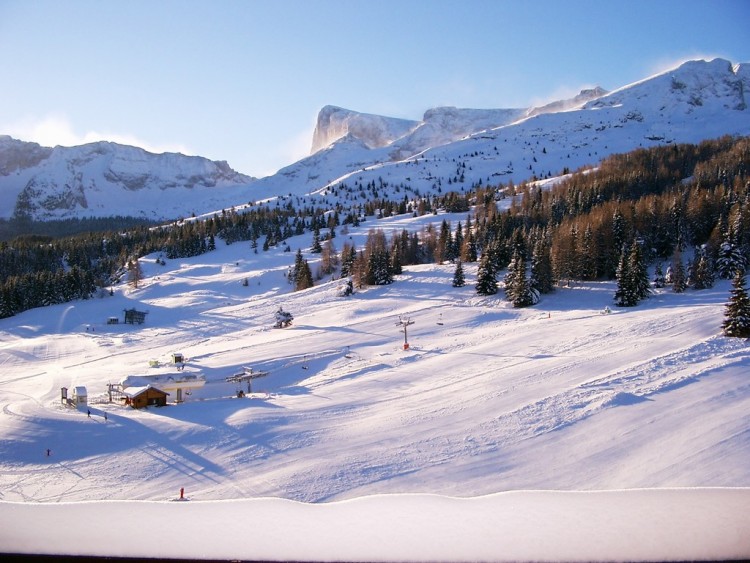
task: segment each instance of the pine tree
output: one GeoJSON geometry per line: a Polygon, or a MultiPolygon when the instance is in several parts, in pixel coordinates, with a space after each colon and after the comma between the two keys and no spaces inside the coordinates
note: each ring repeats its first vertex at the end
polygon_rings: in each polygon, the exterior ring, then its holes
{"type": "Polygon", "coordinates": [[[735,272],[739,269],[745,270],[745,259],[739,248],[729,240],[725,239],[720,246],[716,264],[716,273],[720,279],[732,279],[735,272]]]}
{"type": "Polygon", "coordinates": [[[453,238],[453,241],[451,253],[451,259],[456,260],[461,259],[462,250],[464,245],[464,239],[462,226],[459,220],[457,227],[455,235],[453,238]]]}
{"type": "Polygon", "coordinates": [[[496,271],[491,257],[489,252],[484,252],[481,258],[478,266],[476,290],[479,295],[492,295],[496,294],[498,289],[496,277],[496,271]]]}
{"type": "Polygon", "coordinates": [[[349,245],[348,243],[344,243],[341,255],[341,269],[340,271],[341,277],[347,277],[352,275],[352,266],[355,260],[357,255],[356,250],[353,245],[349,245]]]}
{"type": "Polygon", "coordinates": [[[376,249],[368,255],[366,268],[365,281],[367,285],[387,285],[393,282],[393,276],[390,261],[390,254],[387,250],[381,249],[376,249]]]}
{"type": "Polygon", "coordinates": [[[629,251],[623,247],[617,269],[616,276],[618,286],[615,295],[615,302],[618,307],[631,307],[636,305],[643,299],[647,298],[651,292],[647,269],[639,242],[634,240],[629,251]]]}
{"type": "Polygon", "coordinates": [[[461,260],[459,259],[456,263],[456,267],[454,273],[452,284],[453,287],[463,287],[465,284],[465,278],[461,260]]]}
{"type": "Polygon", "coordinates": [[[617,287],[614,298],[615,304],[619,307],[628,307],[635,306],[638,302],[635,296],[635,292],[632,283],[632,279],[630,267],[629,253],[624,245],[623,247],[620,256],[616,273],[617,287]]]}
{"type": "Polygon", "coordinates": [[[531,286],[540,293],[545,294],[552,292],[554,289],[554,280],[553,271],[549,246],[544,238],[540,238],[535,244],[532,252],[531,271],[531,286]]]}
{"type": "Polygon", "coordinates": [[[671,267],[671,282],[672,288],[675,293],[683,293],[687,287],[687,281],[685,269],[682,260],[681,253],[678,246],[673,255],[671,267]]]}
{"type": "Polygon", "coordinates": [[[526,262],[518,249],[514,252],[509,269],[509,274],[506,278],[506,297],[516,308],[525,307],[535,304],[538,300],[538,293],[533,290],[529,281],[526,276],[526,262]],[[510,283],[507,282],[510,278],[510,283]]]}
{"type": "Polygon", "coordinates": [[[693,286],[695,290],[707,289],[713,287],[714,281],[714,273],[711,261],[707,254],[705,246],[697,249],[697,256],[694,265],[694,270],[692,278],[693,286]]]}
{"type": "Polygon", "coordinates": [[[297,271],[297,274],[295,282],[295,291],[298,291],[310,288],[314,285],[312,272],[307,261],[303,259],[297,271]]]}
{"type": "Polygon", "coordinates": [[[642,248],[638,241],[634,241],[629,257],[629,274],[631,277],[631,282],[633,289],[636,303],[650,296],[651,294],[650,283],[647,268],[643,254],[642,248]]]}
{"type": "Polygon", "coordinates": [[[403,270],[400,258],[400,253],[398,249],[394,249],[390,254],[390,270],[391,276],[400,275],[403,273],[403,270]]]}
{"type": "Polygon", "coordinates": [[[322,253],[322,248],[320,240],[320,232],[318,227],[316,226],[313,233],[313,239],[310,251],[312,253],[322,253]]]}
{"type": "Polygon", "coordinates": [[[725,310],[725,318],[722,325],[724,335],[730,337],[739,337],[743,338],[750,337],[750,302],[745,285],[745,273],[741,270],[737,270],[733,280],[732,288],[729,301],[726,305],[725,310]]]}
{"type": "Polygon", "coordinates": [[[597,257],[596,248],[592,226],[588,223],[584,231],[579,257],[579,265],[580,269],[579,274],[580,278],[584,280],[594,280],[597,276],[597,257]]]}
{"type": "Polygon", "coordinates": [[[663,288],[666,283],[662,268],[662,263],[657,263],[655,267],[653,282],[655,288],[663,288]]]}

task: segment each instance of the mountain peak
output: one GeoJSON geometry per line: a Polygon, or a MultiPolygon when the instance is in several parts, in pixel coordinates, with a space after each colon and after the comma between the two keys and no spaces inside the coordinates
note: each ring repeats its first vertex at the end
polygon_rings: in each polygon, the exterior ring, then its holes
{"type": "Polygon", "coordinates": [[[414,121],[357,112],[332,105],[326,105],[319,112],[315,130],[313,136],[311,154],[315,153],[336,141],[348,135],[362,142],[369,148],[379,148],[388,145],[415,127],[419,123],[414,121]]]}

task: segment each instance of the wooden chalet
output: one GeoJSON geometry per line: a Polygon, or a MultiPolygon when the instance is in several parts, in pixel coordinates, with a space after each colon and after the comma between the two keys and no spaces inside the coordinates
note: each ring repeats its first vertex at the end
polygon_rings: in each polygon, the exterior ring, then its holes
{"type": "Polygon", "coordinates": [[[124,321],[127,324],[143,324],[145,321],[145,316],[149,313],[145,311],[139,311],[134,308],[130,309],[125,309],[124,312],[125,316],[124,321]]]}
{"type": "Polygon", "coordinates": [[[149,406],[166,406],[169,393],[161,390],[151,385],[147,385],[142,387],[129,387],[122,392],[125,399],[125,404],[137,409],[149,406]]]}

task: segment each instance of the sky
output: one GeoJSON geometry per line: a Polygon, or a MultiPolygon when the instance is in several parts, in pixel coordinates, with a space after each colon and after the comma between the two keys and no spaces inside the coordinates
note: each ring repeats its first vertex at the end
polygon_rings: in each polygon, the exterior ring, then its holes
{"type": "Polygon", "coordinates": [[[750,1],[742,0],[532,1],[490,0],[281,0],[277,1],[129,0],[0,0],[0,52],[4,53],[0,84],[0,133],[47,146],[68,146],[103,140],[140,146],[153,152],[178,152],[227,161],[234,169],[258,177],[265,176],[309,154],[317,113],[328,104],[361,112],[419,120],[427,109],[439,106],[474,108],[527,107],[570,96],[587,87],[617,88],[662,71],[688,59],[722,57],[734,62],[750,62],[750,1]]]}

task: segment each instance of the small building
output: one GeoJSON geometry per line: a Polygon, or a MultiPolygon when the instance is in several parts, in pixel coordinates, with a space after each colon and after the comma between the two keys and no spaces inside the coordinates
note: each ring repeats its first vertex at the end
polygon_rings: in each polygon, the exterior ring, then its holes
{"type": "Polygon", "coordinates": [[[172,363],[175,364],[181,364],[185,363],[185,359],[183,354],[181,353],[173,353],[172,356],[172,363]]]}
{"type": "Polygon", "coordinates": [[[154,375],[138,375],[128,376],[120,380],[119,385],[125,391],[130,392],[134,389],[149,386],[154,387],[172,396],[176,403],[183,402],[194,390],[202,388],[206,382],[206,377],[199,372],[187,372],[182,369],[178,368],[178,373],[171,372],[152,374],[154,375]]]}
{"type": "Polygon", "coordinates": [[[83,406],[87,406],[87,390],[85,386],[77,386],[73,388],[72,397],[72,404],[76,407],[83,406]]]}
{"type": "Polygon", "coordinates": [[[166,406],[168,393],[157,388],[151,385],[147,385],[142,387],[130,387],[123,391],[125,398],[125,403],[136,409],[143,408],[149,406],[166,406]]]}
{"type": "Polygon", "coordinates": [[[148,312],[144,311],[139,311],[134,308],[130,309],[125,309],[124,312],[125,313],[124,322],[127,324],[143,324],[145,321],[145,317],[148,312]]]}

